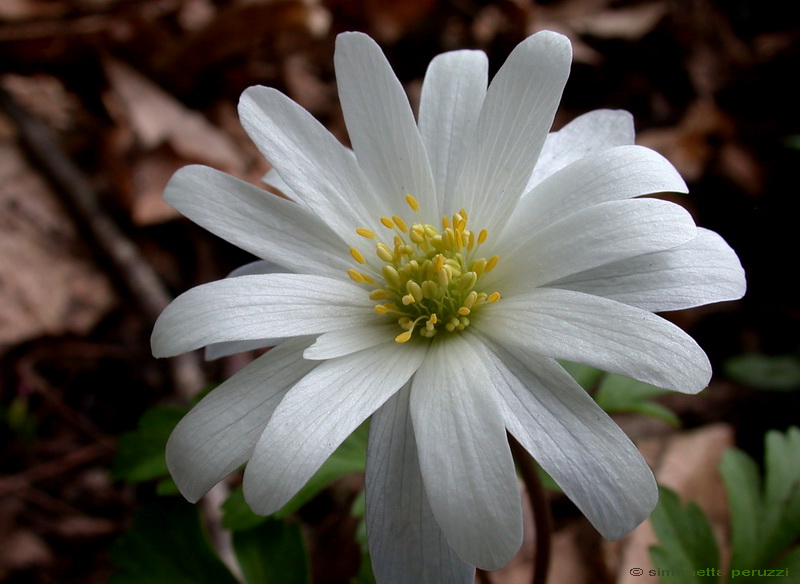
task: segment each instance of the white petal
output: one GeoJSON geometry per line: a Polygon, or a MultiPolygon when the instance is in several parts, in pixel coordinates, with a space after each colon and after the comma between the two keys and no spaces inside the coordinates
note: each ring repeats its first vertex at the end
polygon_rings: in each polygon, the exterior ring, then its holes
{"type": "Polygon", "coordinates": [[[551,125],[568,75],[571,59],[571,45],[565,36],[544,30],[528,38],[516,47],[490,84],[479,118],[473,141],[457,190],[461,204],[456,207],[464,207],[482,228],[486,228],[491,233],[505,222],[524,190],[551,125]]]}
{"type": "Polygon", "coordinates": [[[505,296],[527,291],[571,274],[604,264],[652,252],[674,248],[694,238],[697,232],[693,219],[685,209],[673,203],[655,199],[635,199],[601,203],[572,214],[539,231],[531,233],[519,233],[514,241],[507,241],[507,246],[517,245],[515,249],[498,249],[500,257],[496,269],[483,280],[483,285],[489,288],[502,287],[500,292],[505,296]]]}
{"type": "Polygon", "coordinates": [[[219,481],[246,461],[273,412],[289,388],[319,364],[304,360],[301,355],[314,338],[303,337],[288,340],[257,359],[211,392],[184,417],[172,433],[167,444],[166,455],[168,467],[182,494],[192,502],[197,500],[219,481]]]}
{"type": "Polygon", "coordinates": [[[573,291],[543,288],[484,306],[471,324],[501,345],[520,347],[550,357],[588,364],[608,372],[617,373],[661,387],[687,393],[695,393],[706,387],[711,375],[711,366],[705,354],[695,341],[675,325],[649,312],[614,301],[573,291]]]}
{"type": "Polygon", "coordinates": [[[605,297],[653,312],[678,310],[711,303],[741,298],[745,294],[746,284],[744,272],[736,254],[718,234],[704,229],[698,229],[697,237],[674,249],[626,259],[572,275],[550,285],[605,297]]]}
{"type": "Polygon", "coordinates": [[[409,383],[389,400],[371,417],[365,481],[367,534],[375,579],[382,584],[473,584],[475,569],[461,560],[449,545],[433,515],[423,487],[413,429],[409,412],[409,383]]]}
{"type": "Polygon", "coordinates": [[[333,331],[320,335],[314,344],[305,351],[304,358],[314,360],[329,359],[346,355],[384,343],[388,340],[393,339],[402,331],[396,322],[385,323],[380,321],[374,323],[346,329],[333,331]]]}
{"type": "MultiPolygon", "coordinates": [[[[214,343],[205,347],[204,359],[209,361],[236,354],[258,349],[270,347],[278,344],[282,339],[278,338],[265,338],[245,341],[235,341],[218,343],[214,343]]],[[[249,275],[275,273],[281,273],[285,271],[279,265],[263,260],[259,260],[244,265],[231,271],[226,277],[228,278],[249,275]]]]}
{"type": "Polygon", "coordinates": [[[393,394],[408,381],[424,358],[426,348],[424,344],[410,343],[400,344],[392,340],[383,345],[340,358],[325,361],[296,385],[280,404],[256,445],[244,476],[244,491],[246,499],[255,512],[266,515],[277,511],[301,488],[342,441],[393,394]]]}
{"type": "Polygon", "coordinates": [[[288,198],[304,206],[306,206],[302,199],[280,176],[274,168],[271,168],[261,179],[264,184],[279,191],[288,198]]]}
{"type": "Polygon", "coordinates": [[[465,164],[466,145],[474,142],[475,127],[486,92],[488,79],[488,59],[482,51],[465,51],[443,53],[432,60],[426,73],[422,88],[419,111],[419,130],[426,148],[434,178],[439,201],[438,215],[449,215],[458,210],[454,201],[457,196],[456,185],[465,164]]]}
{"type": "Polygon", "coordinates": [[[633,117],[625,110],[594,110],[576,118],[559,130],[548,135],[538,161],[525,190],[529,191],[545,178],[571,163],[590,154],[613,147],[633,144],[635,136],[633,117]]]}
{"type": "Polygon", "coordinates": [[[325,277],[299,274],[269,274],[244,276],[222,280],[195,287],[175,299],[158,318],[151,339],[153,354],[158,357],[172,356],[218,342],[247,340],[321,333],[362,324],[377,316],[365,291],[354,284],[325,277]]]}
{"type": "Polygon", "coordinates": [[[615,540],[624,536],[649,515],[657,502],[658,494],[653,474],[632,442],[611,419],[556,361],[514,348],[505,349],[491,342],[489,359],[494,369],[492,377],[502,397],[507,428],[561,487],[606,539],[615,540]]]}
{"type": "Polygon", "coordinates": [[[621,200],[662,192],[687,192],[686,185],[674,167],[660,154],[640,146],[620,146],[601,151],[573,162],[540,183],[520,201],[510,220],[502,233],[502,237],[512,239],[520,232],[537,231],[572,213],[603,202],[621,200]]]}
{"type": "Polygon", "coordinates": [[[506,564],[518,550],[522,541],[522,531],[520,497],[499,401],[493,382],[475,350],[458,335],[431,345],[428,356],[413,379],[410,405],[424,485],[432,510],[449,543],[463,560],[478,567],[490,570],[498,569],[506,564]]]}
{"type": "Polygon", "coordinates": [[[353,245],[359,242],[355,227],[375,227],[378,217],[386,214],[386,206],[377,199],[368,186],[368,181],[351,154],[308,112],[279,92],[271,88],[257,86],[247,89],[240,100],[239,111],[242,124],[258,148],[296,195],[341,237],[353,245]]]}
{"type": "Polygon", "coordinates": [[[360,166],[381,198],[397,209],[404,207],[404,197],[410,193],[419,201],[423,216],[434,216],[438,209],[431,171],[427,156],[405,92],[378,45],[367,35],[360,33],[344,33],[337,36],[334,61],[338,88],[342,109],[352,145],[360,166]]]}
{"type": "Polygon", "coordinates": [[[182,168],[172,177],[165,191],[165,200],[190,219],[216,235],[259,257],[270,260],[293,271],[343,277],[350,265],[346,260],[348,245],[307,209],[226,174],[207,167],[194,165],[182,168]]]}

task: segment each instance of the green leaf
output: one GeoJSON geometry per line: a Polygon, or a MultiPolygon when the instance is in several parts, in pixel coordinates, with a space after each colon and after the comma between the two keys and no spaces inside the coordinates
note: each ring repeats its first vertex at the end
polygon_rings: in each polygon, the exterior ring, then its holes
{"type": "Polygon", "coordinates": [[[765,475],[762,525],[764,529],[763,553],[765,561],[775,557],[800,536],[800,429],[793,427],[784,434],[777,431],[768,432],[765,441],[765,475]]]}
{"type": "Polygon", "coordinates": [[[233,547],[247,584],[307,584],[310,580],[310,566],[301,529],[298,524],[282,520],[268,518],[258,526],[249,529],[233,532],[233,547]]]}
{"type": "Polygon", "coordinates": [[[245,501],[242,488],[238,487],[232,491],[222,506],[223,513],[222,526],[229,530],[235,531],[251,529],[267,521],[269,517],[257,515],[253,512],[245,501]]]}
{"type": "Polygon", "coordinates": [[[796,355],[774,355],[746,354],[731,358],[724,365],[725,374],[733,380],[748,386],[759,389],[779,391],[790,391],[800,388],[800,357],[796,355]]]}
{"type": "Polygon", "coordinates": [[[589,391],[593,389],[603,376],[604,372],[588,365],[561,360],[559,360],[559,364],[586,390],[589,391]]]}
{"type": "Polygon", "coordinates": [[[113,544],[110,554],[117,571],[110,580],[110,584],[239,584],[212,550],[200,522],[197,507],[177,498],[164,498],[147,505],[136,514],[132,528],[113,544]]]}
{"type": "Polygon", "coordinates": [[[638,413],[650,416],[663,421],[674,427],[679,427],[679,421],[676,415],[667,408],[649,400],[664,394],[667,390],[636,380],[616,374],[607,374],[593,397],[603,410],[609,413],[638,413]]]}
{"type": "Polygon", "coordinates": [[[132,483],[138,483],[167,476],[168,472],[164,453],[168,437],[174,428],[186,412],[181,408],[159,406],[148,410],[142,417],[136,430],[122,434],[118,440],[118,451],[112,466],[112,476],[116,479],[120,479],[132,483]]]}
{"type": "Polygon", "coordinates": [[[719,551],[711,526],[702,510],[693,501],[683,507],[677,494],[668,488],[659,486],[660,497],[659,502],[651,516],[651,520],[659,541],[658,545],[650,548],[651,559],[658,570],[662,584],[700,584],[713,582],[717,579],[705,575],[705,570],[719,566],[719,551]]]}
{"type": "Polygon", "coordinates": [[[732,546],[731,569],[747,569],[758,565],[762,559],[759,548],[763,540],[761,536],[762,510],[760,498],[760,487],[759,470],[754,461],[743,452],[737,449],[730,449],[724,453],[720,469],[721,474],[726,487],[731,516],[732,546]]]}
{"type": "Polygon", "coordinates": [[[363,471],[365,466],[369,423],[367,421],[354,431],[325,462],[321,467],[290,501],[273,516],[280,518],[285,517],[296,511],[334,481],[348,474],[363,471]]]}

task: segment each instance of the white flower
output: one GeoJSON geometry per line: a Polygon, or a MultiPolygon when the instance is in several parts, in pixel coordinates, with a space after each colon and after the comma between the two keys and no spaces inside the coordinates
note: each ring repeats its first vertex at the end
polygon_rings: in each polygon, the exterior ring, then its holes
{"type": "Polygon", "coordinates": [[[717,234],[698,228],[681,206],[639,195],[686,189],[679,175],[661,155],[633,144],[633,125],[628,113],[607,110],[588,113],[548,136],[570,65],[570,43],[561,35],[542,31],[517,46],[487,89],[487,59],[480,51],[458,51],[437,56],[425,76],[417,125],[403,90],[377,45],[363,33],[338,36],[335,59],[339,93],[354,152],[342,146],[309,114],[273,88],[253,87],[244,93],[239,110],[245,128],[276,171],[265,178],[293,200],[289,202],[210,168],[188,167],[175,174],[165,198],[188,218],[263,259],[226,279],[188,290],[165,310],[153,331],[153,352],[162,358],[206,346],[215,354],[278,344],[206,397],[179,425],[168,443],[168,465],[184,496],[193,501],[245,461],[244,494],[256,513],[270,514],[287,502],[346,437],[371,415],[366,479],[368,536],[378,582],[472,582],[473,566],[498,569],[518,551],[522,535],[519,493],[506,433],[510,432],[557,482],[606,538],[621,538],[650,513],[658,497],[652,474],[632,443],[555,360],[576,361],[673,390],[696,393],[707,385],[711,372],[705,353],[682,330],[652,313],[741,297],[745,281],[737,257],[717,234]]]}

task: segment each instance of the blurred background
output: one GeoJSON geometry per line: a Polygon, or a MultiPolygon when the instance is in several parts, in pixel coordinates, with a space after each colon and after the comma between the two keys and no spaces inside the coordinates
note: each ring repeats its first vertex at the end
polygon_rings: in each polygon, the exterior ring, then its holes
{"type": "MultiPolygon", "coordinates": [[[[742,300],[664,315],[692,334],[711,357],[716,376],[700,396],[657,395],[658,416],[620,407],[616,418],[645,452],[660,481],[705,509],[725,557],[730,518],[718,469],[723,450],[736,446],[761,463],[766,432],[798,424],[800,376],[797,207],[800,161],[800,11],[796,2],[757,0],[0,0],[0,581],[17,583],[204,582],[203,575],[157,576],[153,549],[137,547],[132,526],[137,513],[145,508],[180,514],[169,524],[209,535],[230,565],[230,540],[220,528],[215,502],[202,506],[206,532],[171,496],[161,453],[170,426],[198,391],[227,377],[253,357],[248,354],[205,364],[193,356],[164,363],[151,358],[148,338],[155,318],[168,299],[198,284],[219,278],[252,258],[185,220],[162,201],[163,188],[174,170],[191,163],[208,164],[256,184],[269,168],[239,126],[235,108],[241,91],[255,83],[276,87],[309,110],[345,143],[347,136],[337,98],[332,61],[336,33],[364,30],[380,43],[416,107],[426,65],[438,52],[473,47],[488,52],[492,74],[521,39],[543,28],[563,32],[573,41],[575,59],[555,128],[594,108],[623,108],[635,115],[638,142],[664,154],[679,170],[691,188],[689,196],[671,196],[691,211],[699,225],[718,231],[739,254],[748,277],[748,293],[742,300]]],[[[550,583],[627,582],[632,568],[646,568],[653,531],[646,525],[621,543],[604,543],[562,494],[551,492],[556,527],[550,583]]],[[[361,484],[358,472],[321,489],[291,516],[313,554],[307,577],[316,583],[348,582],[359,573],[358,518],[349,511],[361,484]]],[[[496,582],[526,582],[531,559],[528,544],[496,582]]],[[[295,582],[289,576],[262,582],[295,582]]],[[[203,555],[186,547],[187,558],[203,555]]]]}

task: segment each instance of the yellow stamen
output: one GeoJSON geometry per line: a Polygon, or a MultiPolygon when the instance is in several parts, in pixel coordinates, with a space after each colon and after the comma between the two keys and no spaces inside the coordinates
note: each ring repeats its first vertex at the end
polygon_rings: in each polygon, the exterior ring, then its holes
{"type": "Polygon", "coordinates": [[[380,259],[387,262],[391,262],[395,260],[395,255],[386,245],[382,243],[378,243],[376,247],[376,253],[380,259]]]}
{"type": "Polygon", "coordinates": [[[386,227],[390,229],[394,229],[394,224],[390,218],[386,217],[380,217],[380,222],[386,227]]]}
{"type": "Polygon", "coordinates": [[[356,228],[356,233],[363,237],[373,239],[375,238],[375,233],[372,231],[368,229],[364,228],[356,228]]]}
{"type": "Polygon", "coordinates": [[[487,238],[488,234],[487,230],[486,229],[482,229],[479,234],[478,239],[478,243],[481,244],[485,242],[487,238]]]}
{"type": "Polygon", "coordinates": [[[419,204],[415,198],[410,194],[406,194],[405,199],[407,203],[411,208],[413,211],[418,212],[420,207],[419,204]]]}
{"type": "Polygon", "coordinates": [[[385,290],[380,288],[375,290],[374,290],[369,293],[369,298],[372,300],[380,300],[389,298],[390,294],[385,290]]]}
{"type": "Polygon", "coordinates": [[[360,264],[362,264],[366,263],[366,261],[360,251],[355,248],[350,248],[350,253],[353,258],[360,264]]]}
{"type": "Polygon", "coordinates": [[[357,270],[353,269],[349,269],[347,272],[349,276],[354,282],[359,283],[363,283],[364,281],[363,277],[362,276],[357,270]]]}
{"type": "Polygon", "coordinates": [[[499,256],[495,255],[490,258],[487,262],[485,270],[487,273],[491,271],[497,264],[499,260],[499,256]]]}
{"type": "Polygon", "coordinates": [[[399,343],[403,343],[409,341],[412,335],[412,331],[407,331],[400,334],[395,337],[395,341],[399,343]]]}
{"type": "Polygon", "coordinates": [[[403,232],[407,232],[407,227],[403,220],[395,214],[392,218],[392,219],[397,227],[403,232]]]}
{"type": "Polygon", "coordinates": [[[493,292],[493,293],[489,295],[488,300],[489,303],[493,303],[497,301],[501,298],[501,295],[497,292],[493,292]]]}

